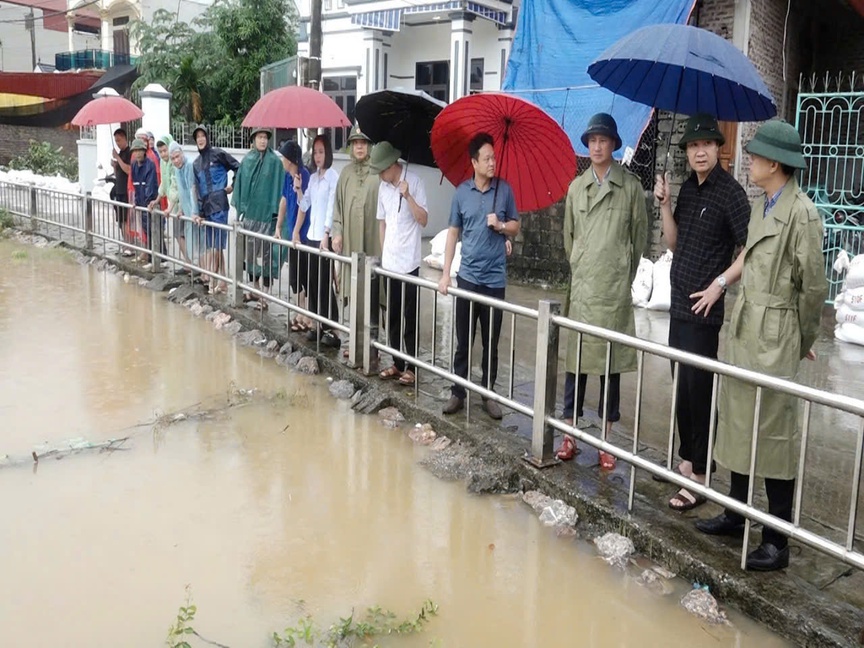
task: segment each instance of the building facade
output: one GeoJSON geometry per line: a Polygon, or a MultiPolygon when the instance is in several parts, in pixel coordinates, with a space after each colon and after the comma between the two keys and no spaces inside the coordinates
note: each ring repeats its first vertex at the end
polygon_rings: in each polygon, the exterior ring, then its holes
{"type": "MultiPolygon", "coordinates": [[[[334,99],[353,121],[355,103],[363,95],[377,90],[400,87],[421,90],[447,103],[474,92],[500,89],[512,41],[516,8],[513,4],[499,0],[485,0],[478,2],[459,0],[426,4],[404,2],[400,0],[324,0],[322,27],[322,89],[334,99]]],[[[301,58],[309,55],[308,28],[311,10],[309,0],[299,0],[301,27],[297,53],[301,58]]],[[[335,132],[334,147],[338,150],[344,146],[344,133],[335,132]]]]}

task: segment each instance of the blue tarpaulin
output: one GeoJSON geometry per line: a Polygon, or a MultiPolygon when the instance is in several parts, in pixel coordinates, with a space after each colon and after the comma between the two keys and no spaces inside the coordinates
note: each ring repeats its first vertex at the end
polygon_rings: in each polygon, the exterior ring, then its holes
{"type": "Polygon", "coordinates": [[[695,4],[695,0],[542,0],[523,0],[519,13],[516,33],[504,80],[503,90],[516,94],[540,106],[562,125],[580,156],[588,153],[579,140],[590,116],[598,112],[609,112],[615,117],[624,146],[615,156],[621,156],[625,147],[636,148],[640,137],[650,118],[651,108],[614,95],[596,84],[587,74],[588,65],[617,40],[646,25],[664,23],[685,23],[695,4]]]}

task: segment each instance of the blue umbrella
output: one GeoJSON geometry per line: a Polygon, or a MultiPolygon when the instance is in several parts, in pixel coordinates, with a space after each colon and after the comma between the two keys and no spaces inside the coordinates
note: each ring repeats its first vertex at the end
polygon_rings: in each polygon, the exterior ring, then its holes
{"type": "Polygon", "coordinates": [[[764,121],[776,115],[776,105],[770,92],[750,60],[730,42],[706,30],[686,25],[672,24],[658,24],[642,28],[617,41],[589,66],[588,73],[598,84],[616,94],[655,108],[688,115],[708,113],[723,121],[764,121]]]}

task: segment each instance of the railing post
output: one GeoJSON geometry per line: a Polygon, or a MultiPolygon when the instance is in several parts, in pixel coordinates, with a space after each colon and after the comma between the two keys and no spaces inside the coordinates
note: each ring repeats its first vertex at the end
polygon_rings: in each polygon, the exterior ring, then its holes
{"type": "Polygon", "coordinates": [[[364,253],[354,252],[351,256],[351,274],[349,302],[349,364],[353,367],[359,366],[362,360],[365,369],[365,347],[366,325],[365,316],[368,310],[366,306],[368,286],[365,282],[366,274],[366,257],[364,253]]]}
{"type": "MultiPolygon", "coordinates": [[[[228,248],[229,257],[228,262],[228,270],[230,281],[228,292],[230,304],[235,307],[241,306],[243,302],[243,298],[241,285],[245,255],[245,244],[239,221],[232,222],[232,228],[229,233],[228,248]]],[[[217,235],[218,230],[213,233],[215,239],[217,235]]]]}
{"type": "Polygon", "coordinates": [[[88,192],[82,196],[83,204],[84,221],[85,243],[85,249],[89,250],[93,250],[93,211],[92,196],[91,192],[88,192]]]}
{"type": "Polygon", "coordinates": [[[559,329],[552,322],[552,318],[561,313],[561,302],[546,300],[540,300],[538,310],[534,394],[534,415],[532,423],[532,432],[531,455],[525,457],[526,461],[539,468],[547,467],[557,464],[553,451],[554,428],[546,424],[546,417],[554,414],[558,373],[559,329]]]}
{"type": "Polygon", "coordinates": [[[162,253],[163,245],[162,212],[156,208],[150,214],[150,245],[152,272],[160,272],[161,260],[157,255],[162,253]]]}
{"type": "Polygon", "coordinates": [[[30,187],[30,197],[29,208],[30,226],[33,233],[38,232],[37,211],[37,191],[36,186],[31,184],[30,187]]]}
{"type": "Polygon", "coordinates": [[[373,272],[374,268],[380,265],[380,259],[375,257],[366,257],[363,282],[365,287],[364,300],[363,355],[363,373],[368,376],[378,369],[372,365],[377,353],[371,344],[378,339],[378,326],[377,322],[373,324],[373,319],[378,320],[372,314],[376,314],[376,310],[380,310],[380,304],[372,301],[379,299],[380,292],[373,289],[375,282],[380,282],[380,278],[373,272]]]}

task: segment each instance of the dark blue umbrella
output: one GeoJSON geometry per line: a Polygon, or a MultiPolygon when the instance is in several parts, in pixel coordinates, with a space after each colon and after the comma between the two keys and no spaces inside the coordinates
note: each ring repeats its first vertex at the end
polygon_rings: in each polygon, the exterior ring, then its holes
{"type": "Polygon", "coordinates": [[[751,61],[730,42],[706,30],[686,25],[672,24],[658,24],[642,28],[617,41],[589,66],[588,73],[598,84],[616,94],[655,108],[688,115],[708,113],[723,121],[763,121],[775,116],[777,112],[773,97],[751,61]]]}

